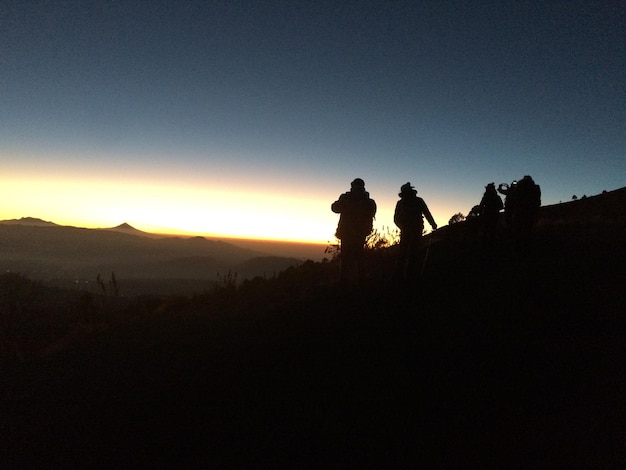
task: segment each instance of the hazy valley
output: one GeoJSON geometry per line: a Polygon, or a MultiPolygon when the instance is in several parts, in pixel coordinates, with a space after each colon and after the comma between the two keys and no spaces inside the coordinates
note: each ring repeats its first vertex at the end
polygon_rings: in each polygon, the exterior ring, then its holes
{"type": "Polygon", "coordinates": [[[188,238],[156,235],[137,230],[127,224],[109,229],[91,229],[62,226],[32,218],[0,222],[0,259],[2,270],[22,273],[33,279],[61,286],[75,286],[92,290],[97,289],[96,282],[98,275],[108,281],[115,276],[121,295],[134,295],[140,293],[190,293],[202,291],[212,283],[230,275],[242,280],[258,276],[271,277],[290,266],[298,265],[307,259],[320,260],[323,256],[324,246],[247,240],[229,242],[197,237],[188,238]]]}

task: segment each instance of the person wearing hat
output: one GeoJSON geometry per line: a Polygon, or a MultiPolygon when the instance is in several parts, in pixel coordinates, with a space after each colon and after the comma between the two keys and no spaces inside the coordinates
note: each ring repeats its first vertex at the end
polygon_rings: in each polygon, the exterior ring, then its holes
{"type": "Polygon", "coordinates": [[[376,204],[365,189],[365,182],[360,178],[356,178],[351,183],[351,190],[340,195],[339,199],[331,204],[331,210],[335,213],[341,214],[335,236],[341,241],[341,249],[340,279],[344,282],[358,281],[362,274],[362,266],[365,242],[368,235],[372,232],[373,222],[377,208],[376,204]]]}
{"type": "Polygon", "coordinates": [[[413,278],[417,273],[418,260],[417,257],[419,245],[424,228],[424,224],[423,217],[427,219],[433,230],[437,230],[437,225],[424,200],[417,196],[417,192],[411,184],[408,182],[401,186],[399,195],[400,199],[397,203],[394,214],[394,222],[400,230],[400,235],[399,252],[396,273],[397,276],[405,279],[413,278]]]}

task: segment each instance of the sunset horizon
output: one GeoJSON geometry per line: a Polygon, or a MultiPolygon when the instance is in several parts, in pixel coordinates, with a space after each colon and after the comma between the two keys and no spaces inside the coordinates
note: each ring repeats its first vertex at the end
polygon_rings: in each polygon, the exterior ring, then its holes
{"type": "MultiPolygon", "coordinates": [[[[127,225],[129,230],[134,230],[155,236],[192,238],[197,237],[220,240],[230,242],[264,242],[327,246],[338,241],[334,234],[335,227],[331,225],[330,229],[333,234],[326,239],[288,238],[282,238],[278,236],[257,236],[229,231],[220,232],[208,230],[192,231],[174,227],[167,227],[150,223],[138,222],[127,220],[107,224],[98,222],[86,223],[80,219],[69,219],[50,217],[39,217],[32,215],[17,216],[5,211],[0,211],[0,222],[9,222],[31,224],[41,223],[69,227],[102,230],[120,229],[127,225]]],[[[552,203],[542,204],[542,207],[566,203],[582,198],[597,196],[603,193],[617,191],[625,188],[608,188],[593,194],[572,195],[569,199],[552,203]]],[[[394,225],[383,225],[376,223],[373,229],[383,236],[387,234],[397,232],[398,228],[394,225]]],[[[438,224],[439,229],[449,224],[449,220],[438,224]]],[[[467,212],[458,211],[451,215],[459,213],[466,217],[467,212]]],[[[433,232],[427,225],[427,233],[433,232]]]]}
{"type": "Polygon", "coordinates": [[[381,231],[394,230],[393,213],[401,186],[409,181],[428,206],[438,226],[478,204],[488,183],[510,183],[529,174],[541,188],[543,206],[624,186],[626,171],[625,95],[626,55],[623,5],[612,2],[520,3],[510,2],[459,3],[455,2],[236,2],[227,1],[178,3],[168,1],[87,3],[71,0],[61,3],[14,2],[3,11],[0,134],[0,220],[32,216],[86,227],[113,226],[126,220],[133,225],[205,235],[326,243],[334,240],[338,217],[329,207],[359,177],[379,208],[373,225],[381,231]]]}
{"type": "Polygon", "coordinates": [[[262,468],[407,468],[465,466],[544,466],[604,468],[623,466],[626,377],[623,373],[626,237],[626,0],[422,0],[159,0],[53,1],[7,0],[0,7],[0,381],[3,462],[10,468],[262,468]]]}
{"type": "MultiPolygon", "coordinates": [[[[194,204],[186,211],[183,201],[179,207],[172,201],[160,205],[150,204],[145,213],[135,208],[129,211],[119,210],[112,206],[89,209],[81,204],[74,204],[71,210],[65,211],[56,207],[71,204],[76,192],[64,193],[50,189],[53,194],[49,197],[26,203],[27,197],[21,195],[22,205],[0,207],[0,221],[27,219],[32,218],[59,225],[95,229],[115,228],[126,223],[135,229],[155,235],[193,237],[198,236],[214,238],[251,240],[325,245],[336,242],[335,231],[339,215],[330,212],[331,201],[308,201],[309,212],[318,219],[307,219],[307,213],[299,213],[308,225],[292,223],[293,218],[282,217],[280,211],[289,212],[289,205],[275,204],[279,211],[271,215],[240,211],[221,221],[203,219],[202,214],[208,212],[199,204],[194,204]],[[159,220],[159,212],[167,209],[179,215],[170,225],[159,220]],[[245,223],[228,225],[233,216],[241,218],[245,223]],[[251,220],[258,224],[257,228],[246,225],[245,220],[251,220]],[[17,212],[23,206],[30,207],[28,213],[17,212]],[[58,201],[55,207],[49,207],[51,199],[58,201]],[[86,217],[76,211],[81,208],[85,209],[86,217]],[[262,218],[267,216],[267,224],[262,218]]],[[[466,201],[464,205],[444,207],[440,204],[428,204],[439,227],[447,226],[452,216],[459,213],[466,217],[472,207],[480,201],[481,193],[477,191],[475,199],[466,201]]],[[[378,209],[373,228],[382,234],[398,230],[393,221],[394,197],[377,198],[372,194],[377,201],[378,209]]],[[[569,202],[574,197],[592,196],[621,188],[601,188],[593,193],[575,194],[557,201],[542,201],[543,206],[569,202]]],[[[36,192],[25,182],[13,181],[14,187],[11,191],[13,197],[21,191],[36,192]]],[[[40,181],[35,184],[40,189],[48,183],[40,181]]],[[[97,190],[107,200],[112,198],[97,190]]],[[[124,200],[120,198],[120,206],[124,207],[124,200]]],[[[82,190],[83,198],[89,193],[82,190]]]]}

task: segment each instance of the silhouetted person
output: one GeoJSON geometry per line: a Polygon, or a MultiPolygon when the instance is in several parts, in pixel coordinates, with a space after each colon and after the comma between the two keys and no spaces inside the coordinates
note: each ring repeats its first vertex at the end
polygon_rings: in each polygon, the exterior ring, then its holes
{"type": "Polygon", "coordinates": [[[414,278],[418,271],[419,260],[418,259],[418,251],[424,227],[424,223],[423,219],[425,216],[434,231],[437,229],[437,225],[428,208],[424,200],[417,196],[417,192],[412,185],[408,182],[402,186],[399,194],[400,200],[397,202],[394,214],[394,221],[400,230],[400,236],[399,251],[396,269],[396,276],[405,279],[414,278]]]}
{"type": "Polygon", "coordinates": [[[479,212],[483,230],[483,240],[486,245],[491,246],[495,243],[497,226],[500,212],[503,208],[503,203],[500,197],[497,193],[494,183],[490,183],[485,187],[485,191],[481,200],[479,212]]]}
{"type": "Polygon", "coordinates": [[[331,204],[331,211],[341,214],[335,236],[341,241],[340,261],[340,278],[342,282],[357,282],[362,275],[364,247],[367,236],[372,232],[374,218],[377,208],[376,204],[365,189],[365,183],[360,177],[352,181],[350,191],[340,195],[339,199],[331,204]]]}
{"type": "Polygon", "coordinates": [[[518,182],[514,191],[508,195],[509,199],[508,209],[511,214],[511,226],[516,248],[519,254],[526,254],[530,247],[530,242],[533,228],[537,220],[539,209],[541,205],[541,191],[539,185],[536,184],[530,176],[526,175],[518,182]]]}
{"type": "Polygon", "coordinates": [[[514,181],[509,185],[505,183],[499,184],[497,191],[505,196],[504,206],[505,218],[505,223],[508,230],[512,232],[512,210],[510,202],[513,198],[513,194],[517,186],[517,181],[514,181]]]}

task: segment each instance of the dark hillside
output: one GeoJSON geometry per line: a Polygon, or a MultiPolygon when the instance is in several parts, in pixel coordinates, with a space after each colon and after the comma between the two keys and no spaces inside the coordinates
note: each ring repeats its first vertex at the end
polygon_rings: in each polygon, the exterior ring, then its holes
{"type": "Polygon", "coordinates": [[[461,223],[433,234],[421,282],[398,285],[390,280],[393,250],[370,254],[369,278],[363,285],[346,288],[334,283],[337,263],[305,263],[270,280],[252,279],[237,287],[225,281],[223,287],[193,298],[176,297],[147,300],[128,311],[129,318],[87,335],[57,353],[4,367],[1,416],[2,458],[8,465],[134,467],[287,468],[407,468],[426,463],[429,467],[620,468],[626,464],[624,345],[626,299],[624,285],[626,260],[624,219],[582,221],[582,214],[566,204],[557,223],[546,207],[529,256],[518,256],[504,235],[490,252],[482,249],[475,225],[461,223]]]}
{"type": "MultiPolygon", "coordinates": [[[[114,272],[117,277],[122,295],[131,296],[145,290],[155,293],[158,286],[163,280],[168,279],[182,286],[183,283],[200,285],[215,281],[218,273],[241,268],[239,272],[241,278],[260,275],[260,269],[246,269],[244,263],[264,254],[228,243],[199,237],[189,238],[144,236],[141,232],[127,225],[105,230],[51,225],[38,225],[1,222],[0,227],[0,268],[4,271],[23,273],[34,279],[65,286],[79,283],[86,289],[94,291],[96,278],[99,274],[108,277],[114,272]],[[132,290],[140,284],[139,290],[132,290]]],[[[285,258],[283,267],[299,261],[285,258]]]]}

